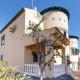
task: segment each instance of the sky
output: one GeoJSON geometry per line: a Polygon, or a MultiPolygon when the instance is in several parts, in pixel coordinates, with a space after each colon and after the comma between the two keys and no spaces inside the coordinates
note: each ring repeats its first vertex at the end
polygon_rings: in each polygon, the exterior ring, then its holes
{"type": "MultiPolygon", "coordinates": [[[[69,33],[70,35],[74,35],[80,37],[80,0],[33,0],[34,2],[34,7],[37,7],[37,9],[39,12],[49,7],[53,6],[57,6],[66,8],[70,13],[69,28],[69,33]]],[[[5,28],[5,26],[15,15],[20,9],[24,7],[31,8],[32,8],[32,0],[0,0],[0,31],[4,26],[5,28]]],[[[80,39],[79,41],[79,47],[80,45],[80,39]]]]}

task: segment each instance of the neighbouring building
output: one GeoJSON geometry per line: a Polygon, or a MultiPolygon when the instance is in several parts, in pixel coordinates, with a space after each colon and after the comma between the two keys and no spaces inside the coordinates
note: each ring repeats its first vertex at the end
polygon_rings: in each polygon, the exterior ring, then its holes
{"type": "Polygon", "coordinates": [[[70,65],[72,69],[72,70],[77,71],[78,69],[79,56],[79,47],[78,43],[79,37],[71,35],[69,37],[70,43],[69,47],[70,51],[69,53],[71,62],[71,65],[70,65]]]}
{"type": "MultiPolygon", "coordinates": [[[[65,57],[68,53],[69,55],[69,44],[68,29],[68,24],[70,16],[68,11],[64,8],[60,7],[51,7],[44,10],[40,13],[35,9],[31,9],[25,8],[21,9],[14,17],[0,32],[0,47],[1,61],[3,57],[3,61],[4,60],[8,62],[12,65],[16,67],[19,67],[20,69],[25,71],[26,69],[27,74],[33,76],[40,76],[40,71],[39,67],[37,63],[38,63],[37,56],[35,52],[36,50],[36,45],[33,41],[31,37],[29,35],[30,32],[32,32],[27,29],[29,27],[29,23],[33,23],[38,24],[43,16],[45,19],[40,25],[40,26],[42,30],[42,34],[48,37],[49,36],[51,35],[51,39],[55,41],[54,44],[54,54],[56,51],[56,49],[61,53],[59,54],[64,56],[65,57]]],[[[62,75],[66,74],[73,75],[71,74],[70,74],[68,69],[69,69],[66,64],[66,60],[64,58],[58,57],[53,57],[56,59],[56,63],[51,63],[51,70],[49,70],[47,66],[45,69],[45,73],[44,71],[45,76],[49,77],[50,78],[55,78],[62,75]]],[[[46,47],[42,49],[43,52],[47,52],[48,48],[49,47],[46,47]]],[[[52,54],[44,59],[47,61],[51,58],[52,54]]]]}

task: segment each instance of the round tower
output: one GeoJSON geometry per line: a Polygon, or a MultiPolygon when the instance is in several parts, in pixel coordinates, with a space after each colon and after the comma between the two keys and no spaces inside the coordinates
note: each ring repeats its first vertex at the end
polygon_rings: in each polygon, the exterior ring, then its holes
{"type": "MultiPolygon", "coordinates": [[[[44,23],[44,29],[48,29],[56,27],[61,31],[59,32],[63,32],[61,33],[66,37],[64,38],[68,37],[68,24],[70,16],[68,11],[64,8],[60,7],[52,7],[48,8],[42,11],[41,13],[44,18],[45,18],[44,23]]],[[[56,61],[56,63],[52,63],[51,66],[52,68],[53,66],[54,65],[58,65],[66,63],[65,62],[63,58],[62,60],[62,58],[58,56],[59,57],[54,57],[56,61]]],[[[68,50],[69,52],[68,47],[64,46],[64,50],[62,51],[60,48],[59,51],[60,53],[65,56],[65,55],[69,53],[68,50]],[[64,53],[64,54],[61,53],[65,52],[64,53]]],[[[53,68],[50,72],[47,67],[46,69],[45,72],[46,70],[46,75],[49,76],[49,74],[51,78],[52,74],[54,74],[53,72],[54,70],[53,68]]],[[[57,75],[53,75],[55,76],[57,75]]],[[[47,58],[46,57],[46,59],[47,59],[47,58]]]]}
{"type": "Polygon", "coordinates": [[[78,61],[79,53],[78,40],[79,38],[76,36],[70,35],[69,37],[70,43],[70,47],[69,45],[70,49],[69,47],[70,51],[70,57],[72,64],[70,65],[73,70],[78,70],[78,61]]]}
{"type": "MultiPolygon", "coordinates": [[[[45,19],[44,22],[44,29],[48,29],[51,28],[56,27],[62,32],[64,36],[68,38],[68,24],[70,16],[69,11],[64,8],[60,7],[58,7],[54,6],[56,7],[51,7],[46,9],[41,12],[41,13],[45,19]]],[[[66,55],[69,54],[69,47],[67,46],[66,45],[65,52],[66,55]]]]}
{"type": "Polygon", "coordinates": [[[48,8],[42,11],[41,13],[44,17],[46,20],[44,22],[44,29],[50,29],[48,28],[58,27],[56,28],[60,29],[61,32],[65,35],[67,35],[68,29],[68,22],[70,17],[69,13],[65,8],[59,7],[52,7],[48,8]]]}

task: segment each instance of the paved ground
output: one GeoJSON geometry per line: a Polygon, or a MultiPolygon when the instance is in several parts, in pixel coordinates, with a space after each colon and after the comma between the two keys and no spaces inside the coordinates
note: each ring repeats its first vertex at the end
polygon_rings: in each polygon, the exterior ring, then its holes
{"type": "MultiPolygon", "coordinates": [[[[70,75],[66,74],[63,75],[56,78],[45,78],[42,80],[74,80],[70,75]]],[[[37,77],[31,76],[32,79],[29,80],[40,80],[40,77],[37,77]]]]}
{"type": "Polygon", "coordinates": [[[80,70],[78,71],[76,71],[74,72],[75,76],[75,80],[80,80],[80,70]]]}

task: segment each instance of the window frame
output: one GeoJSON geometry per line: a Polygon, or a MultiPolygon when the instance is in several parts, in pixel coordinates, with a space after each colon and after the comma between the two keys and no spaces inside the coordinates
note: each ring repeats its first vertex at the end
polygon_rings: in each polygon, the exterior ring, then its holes
{"type": "Polygon", "coordinates": [[[1,45],[2,47],[5,43],[5,35],[4,33],[1,37],[1,45]]]}

